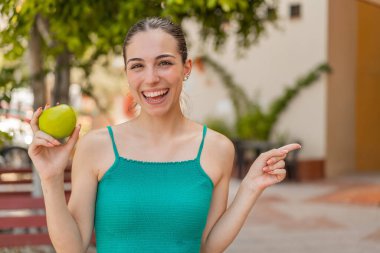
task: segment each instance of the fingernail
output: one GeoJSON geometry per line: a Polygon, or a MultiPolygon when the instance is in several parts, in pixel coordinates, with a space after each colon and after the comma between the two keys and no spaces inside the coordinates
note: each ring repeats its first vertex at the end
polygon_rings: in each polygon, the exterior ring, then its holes
{"type": "Polygon", "coordinates": [[[265,165],[265,168],[264,166],[262,170],[265,172],[267,171],[267,167],[265,165]]]}
{"type": "Polygon", "coordinates": [[[268,165],[272,163],[271,159],[270,161],[269,159],[267,162],[268,165]]]}
{"type": "Polygon", "coordinates": [[[54,144],[59,145],[61,144],[58,140],[54,140],[54,144]]]}
{"type": "Polygon", "coordinates": [[[285,154],[286,154],[290,151],[286,150],[281,151],[285,154]]]}

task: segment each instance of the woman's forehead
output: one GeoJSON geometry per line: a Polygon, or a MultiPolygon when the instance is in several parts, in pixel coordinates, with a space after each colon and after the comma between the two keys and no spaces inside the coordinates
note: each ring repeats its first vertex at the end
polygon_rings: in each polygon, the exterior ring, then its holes
{"type": "Polygon", "coordinates": [[[151,57],[155,58],[156,56],[164,54],[168,54],[179,55],[177,42],[173,36],[165,32],[160,29],[155,29],[137,33],[132,38],[126,49],[127,59],[132,58],[142,58],[142,59],[151,57]]]}

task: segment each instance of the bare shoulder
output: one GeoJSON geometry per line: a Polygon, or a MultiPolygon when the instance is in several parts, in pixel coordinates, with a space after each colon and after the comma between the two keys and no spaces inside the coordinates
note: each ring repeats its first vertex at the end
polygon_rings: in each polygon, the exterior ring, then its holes
{"type": "Polygon", "coordinates": [[[92,130],[87,133],[80,138],[77,145],[77,150],[80,151],[87,153],[93,152],[100,149],[104,146],[104,143],[108,141],[109,136],[108,132],[106,128],[102,128],[100,129],[92,130]]]}
{"type": "Polygon", "coordinates": [[[205,138],[204,151],[205,155],[204,159],[205,167],[210,168],[210,174],[213,174],[215,181],[219,181],[222,176],[230,176],[232,169],[234,160],[235,152],[235,148],[233,143],[230,139],[223,135],[211,129],[208,129],[206,139],[205,138]]]}
{"type": "Polygon", "coordinates": [[[220,155],[226,155],[230,157],[231,155],[233,156],[235,152],[235,148],[233,143],[229,138],[222,134],[213,130],[208,128],[207,135],[207,145],[213,150],[220,155]]]}
{"type": "Polygon", "coordinates": [[[98,175],[100,170],[104,170],[108,165],[112,164],[114,157],[112,150],[112,144],[107,128],[102,128],[100,129],[92,130],[80,138],[77,144],[75,155],[79,161],[87,166],[85,167],[91,167],[98,175]]]}

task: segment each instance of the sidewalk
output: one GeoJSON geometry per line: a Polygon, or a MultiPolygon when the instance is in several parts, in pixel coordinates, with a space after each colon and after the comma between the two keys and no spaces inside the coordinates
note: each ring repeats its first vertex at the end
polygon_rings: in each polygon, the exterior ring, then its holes
{"type": "MultiPolygon", "coordinates": [[[[252,211],[239,235],[225,253],[246,253],[251,252],[274,253],[369,253],[380,252],[380,174],[368,174],[366,175],[355,175],[343,177],[338,179],[309,183],[297,183],[285,182],[267,189],[260,198],[252,211]]],[[[234,179],[231,183],[230,201],[232,199],[240,182],[234,179]]]]}

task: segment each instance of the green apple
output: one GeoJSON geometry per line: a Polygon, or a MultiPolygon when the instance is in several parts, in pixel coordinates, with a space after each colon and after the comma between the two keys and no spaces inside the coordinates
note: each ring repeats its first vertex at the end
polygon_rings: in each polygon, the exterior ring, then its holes
{"type": "Polygon", "coordinates": [[[65,104],[61,104],[56,106],[49,108],[43,111],[39,118],[38,122],[40,130],[48,134],[57,139],[61,139],[71,135],[76,125],[76,116],[75,112],[71,106],[65,104]]]}

